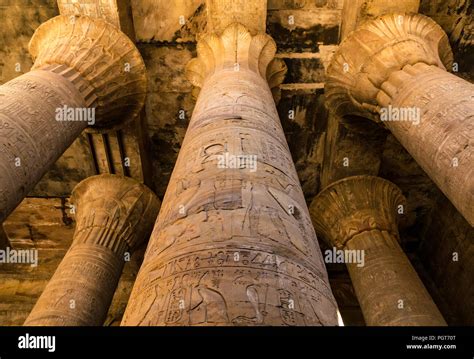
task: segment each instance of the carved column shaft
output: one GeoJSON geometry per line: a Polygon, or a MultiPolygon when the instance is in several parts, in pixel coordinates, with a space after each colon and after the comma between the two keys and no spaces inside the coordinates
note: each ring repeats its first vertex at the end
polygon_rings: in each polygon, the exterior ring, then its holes
{"type": "Polygon", "coordinates": [[[364,266],[358,266],[354,263],[346,264],[367,325],[406,326],[431,326],[446,325],[444,319],[400,246],[396,237],[385,231],[374,230],[355,235],[343,249],[365,251],[364,266]]]}
{"type": "Polygon", "coordinates": [[[159,208],[159,202],[153,193],[143,185],[129,178],[110,175],[101,175],[89,178],[83,181],[74,189],[72,201],[77,208],[76,221],[76,228],[72,244],[26,321],[24,325],[53,326],[78,326],[85,325],[96,326],[104,323],[111,302],[125,263],[125,253],[134,249],[143,241],[151,230],[159,208]]]}
{"type": "Polygon", "coordinates": [[[221,36],[209,35],[198,42],[198,57],[188,65],[188,76],[201,90],[152,235],[147,251],[124,316],[123,325],[336,325],[336,305],[329,286],[326,272],[299,182],[278,116],[270,88],[265,78],[274,83],[276,74],[272,62],[276,47],[272,39],[263,33],[253,36],[242,25],[234,24],[226,28],[221,36]]]}
{"type": "Polygon", "coordinates": [[[86,17],[58,16],[41,25],[35,32],[29,46],[30,52],[35,59],[34,66],[30,72],[0,86],[0,223],[7,217],[88,124],[106,128],[133,119],[143,105],[146,89],[145,67],[138,51],[128,37],[113,26],[102,20],[86,17]]]}
{"type": "MultiPolygon", "coordinates": [[[[124,265],[124,255],[119,254],[104,246],[89,244],[74,244],[66,254],[35,305],[24,324],[26,326],[101,326],[104,322],[124,265]]],[[[81,240],[75,237],[75,241],[81,240]]]]}
{"type": "MultiPolygon", "coordinates": [[[[63,66],[57,66],[50,69],[32,71],[6,83],[0,87],[0,224],[32,189],[41,178],[49,167],[53,165],[60,156],[71,144],[87,125],[87,121],[56,121],[56,110],[66,106],[70,108],[87,108],[91,105],[86,102],[84,94],[80,92],[71,80],[71,76],[76,77],[76,83],[81,80],[75,71],[63,66]]],[[[80,81],[79,85],[86,87],[85,81],[80,81]]]]}
{"type": "Polygon", "coordinates": [[[474,169],[472,165],[474,129],[472,121],[474,114],[474,85],[447,72],[452,66],[453,57],[447,36],[434,21],[422,15],[390,14],[364,24],[348,36],[335,55],[329,68],[326,94],[330,110],[341,116],[352,114],[368,117],[383,124],[390,129],[401,143],[468,221],[474,226],[474,169]]]}
{"type": "Polygon", "coordinates": [[[408,121],[385,121],[385,125],[395,136],[436,184],[448,197],[451,201],[470,223],[474,225],[474,153],[472,149],[474,145],[474,85],[435,66],[419,63],[413,66],[407,65],[400,71],[393,73],[383,85],[377,96],[378,103],[385,108],[389,106],[398,109],[418,109],[421,115],[420,122],[416,124],[408,121]]]}
{"type": "Polygon", "coordinates": [[[318,233],[322,235],[331,246],[363,258],[363,262],[350,262],[346,264],[367,325],[392,326],[429,326],[446,325],[445,321],[398,243],[397,214],[398,206],[404,205],[405,200],[400,191],[395,185],[378,177],[366,176],[354,176],[335,182],[316,196],[310,207],[314,225],[318,233]]]}

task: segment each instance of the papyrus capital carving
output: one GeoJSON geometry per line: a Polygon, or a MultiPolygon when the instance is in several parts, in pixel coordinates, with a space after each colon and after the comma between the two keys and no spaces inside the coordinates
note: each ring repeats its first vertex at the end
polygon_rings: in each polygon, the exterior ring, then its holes
{"type": "Polygon", "coordinates": [[[419,63],[437,66],[444,69],[452,66],[453,57],[448,38],[440,26],[433,20],[423,15],[398,13],[384,15],[374,20],[369,21],[359,27],[344,40],[332,60],[327,72],[326,96],[329,109],[339,115],[355,114],[373,118],[377,121],[378,107],[376,97],[382,85],[393,72],[400,70],[407,65],[413,65],[419,63]]]}
{"type": "Polygon", "coordinates": [[[350,239],[363,232],[373,230],[385,231],[398,238],[398,206],[404,206],[406,201],[399,188],[389,181],[373,176],[353,176],[334,182],[315,197],[310,207],[311,217],[317,233],[321,233],[330,244],[338,248],[343,248],[350,239]]]}
{"type": "Polygon", "coordinates": [[[283,80],[286,73],[286,67],[283,61],[279,59],[275,59],[276,49],[275,41],[268,35],[264,33],[259,33],[253,36],[247,28],[241,24],[237,23],[233,23],[225,28],[220,36],[213,33],[202,36],[198,41],[197,50],[198,56],[189,62],[186,69],[186,75],[189,81],[196,87],[201,88],[205,80],[212,75],[220,70],[243,71],[247,70],[254,72],[264,79],[268,81],[270,89],[280,85],[283,80]]]}
{"type": "Polygon", "coordinates": [[[148,237],[158,212],[160,202],[150,189],[130,178],[114,175],[104,174],[85,179],[76,186],[71,199],[75,207],[76,217],[76,227],[72,244],[26,321],[25,325],[53,326],[68,325],[84,325],[91,326],[103,324],[126,260],[125,252],[131,252],[148,237]]]}
{"type": "Polygon", "coordinates": [[[71,201],[76,207],[76,238],[82,238],[86,241],[97,241],[100,236],[92,236],[88,233],[98,228],[109,233],[110,241],[107,246],[115,251],[120,247],[124,250],[133,249],[142,243],[145,238],[146,233],[150,233],[160,207],[160,203],[155,194],[145,186],[133,179],[114,175],[103,174],[97,176],[89,177],[78,184],[73,191],[71,201]]]}
{"type": "Polygon", "coordinates": [[[220,34],[205,35],[198,43],[198,57],[190,62],[187,68],[188,77],[194,85],[201,88],[161,209],[121,325],[190,325],[194,326],[293,325],[335,325],[337,321],[337,307],[328,282],[323,261],[301,188],[270,89],[277,82],[284,68],[273,71],[276,46],[272,38],[262,32],[253,35],[241,24],[233,23],[220,34]],[[290,304],[298,300],[297,309],[290,304]]]}
{"type": "Polygon", "coordinates": [[[146,92],[146,69],[142,58],[138,50],[130,39],[116,27],[103,20],[86,16],[68,16],[60,15],[42,24],[35,32],[29,44],[29,50],[35,61],[33,69],[38,69],[48,65],[57,64],[65,65],[77,71],[93,87],[96,98],[96,112],[97,126],[105,127],[132,119],[143,108],[146,92]]]}
{"type": "Polygon", "coordinates": [[[349,259],[345,260],[353,284],[367,325],[390,326],[439,326],[447,324],[400,246],[397,225],[400,205],[404,204],[405,200],[399,188],[390,182],[381,178],[372,176],[353,176],[336,182],[325,189],[313,200],[310,210],[316,230],[333,246],[346,253],[357,253],[363,259],[357,263],[349,259]]]}

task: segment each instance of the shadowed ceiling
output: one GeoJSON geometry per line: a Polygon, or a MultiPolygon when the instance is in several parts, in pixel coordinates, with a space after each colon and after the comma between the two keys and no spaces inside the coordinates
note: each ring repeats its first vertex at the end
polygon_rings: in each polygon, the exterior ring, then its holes
{"type": "MultiPolygon", "coordinates": [[[[322,188],[337,179],[360,174],[378,175],[397,184],[408,199],[407,212],[401,227],[402,244],[449,323],[460,324],[474,322],[473,303],[466,309],[454,308],[452,297],[460,294],[454,288],[457,282],[473,294],[472,278],[456,277],[459,269],[439,270],[444,255],[460,248],[474,259],[474,231],[451,205],[411,157],[390,133],[369,120],[352,117],[328,120],[328,114],[324,104],[324,87],[325,69],[339,44],[344,0],[268,0],[267,31],[276,41],[278,48],[277,56],[285,61],[289,72],[280,88],[281,94],[278,110],[308,204],[322,188]],[[293,24],[288,20],[290,15],[296,19],[293,24]]],[[[41,271],[30,268],[7,268],[0,274],[0,324],[21,324],[70,244],[74,227],[74,218],[67,205],[72,188],[84,178],[100,173],[118,173],[136,178],[146,183],[162,200],[195,104],[191,85],[184,76],[184,67],[196,54],[196,35],[207,28],[204,0],[131,0],[131,12],[136,42],[146,64],[148,76],[148,91],[145,109],[141,117],[121,130],[108,133],[84,132],[74,143],[34,189],[27,200],[12,214],[4,226],[13,246],[40,248],[45,265],[41,271]],[[123,165],[126,158],[131,166],[123,165]]],[[[28,71],[33,64],[26,47],[34,31],[41,23],[59,14],[56,0],[0,0],[0,83],[4,83],[28,71]]],[[[472,13],[474,5],[472,0],[422,0],[419,11],[437,21],[448,34],[459,69],[458,75],[472,81],[474,77],[474,23],[472,13]]],[[[362,326],[363,320],[344,265],[328,265],[331,282],[346,323],[362,326]]],[[[119,321],[141,258],[140,251],[126,269],[109,314],[108,325],[119,321]]],[[[463,261],[463,266],[474,267],[473,259],[463,261]]]]}

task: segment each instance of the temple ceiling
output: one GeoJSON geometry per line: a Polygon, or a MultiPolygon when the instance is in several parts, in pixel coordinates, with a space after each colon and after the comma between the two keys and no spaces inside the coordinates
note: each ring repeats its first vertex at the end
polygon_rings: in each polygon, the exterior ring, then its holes
{"type": "MultiPolygon", "coordinates": [[[[440,242],[447,236],[474,241],[471,230],[445,230],[436,241],[429,243],[441,217],[448,223],[450,218],[461,228],[468,228],[465,222],[424,172],[390,132],[368,120],[353,116],[330,122],[324,94],[326,68],[340,41],[343,31],[344,0],[269,0],[266,22],[267,31],[277,43],[277,57],[284,61],[288,70],[284,81],[279,88],[278,111],[308,206],[320,190],[337,179],[360,174],[377,175],[393,182],[401,188],[408,201],[407,214],[401,229],[402,242],[414,263],[431,261],[426,253],[435,255],[440,242]]],[[[74,215],[69,212],[68,199],[74,186],[85,178],[100,173],[124,174],[144,182],[162,199],[165,192],[195,104],[194,89],[184,75],[185,66],[196,54],[196,36],[207,29],[206,8],[204,0],[132,0],[127,13],[134,25],[126,31],[134,39],[146,64],[148,80],[148,88],[145,108],[135,122],[110,133],[87,131],[80,136],[36,186],[22,205],[4,225],[11,240],[22,246],[38,246],[48,251],[51,270],[57,265],[70,242],[74,224],[74,215]],[[123,165],[127,158],[130,165],[123,165]]],[[[59,14],[58,0],[1,0],[0,13],[4,26],[0,27],[0,85],[28,71],[32,64],[27,45],[36,28],[42,23],[59,14]]],[[[473,1],[421,0],[419,12],[434,19],[447,32],[458,66],[458,76],[474,81],[474,40],[473,1]]],[[[362,322],[359,313],[350,309],[358,306],[343,267],[335,265],[329,269],[332,283],[339,283],[335,289],[336,297],[343,298],[355,324],[362,322]]],[[[24,293],[24,303],[15,307],[20,313],[30,307],[46,282],[46,278],[29,273],[31,288],[22,287],[17,277],[8,281],[11,293],[24,293]]],[[[127,283],[131,283],[139,265],[133,263],[126,268],[122,285],[123,296],[117,295],[108,320],[112,323],[126,304],[127,283]]],[[[61,0],[61,11],[74,11],[73,1],[61,0]]],[[[18,323],[22,315],[3,317],[3,322],[18,323]]],[[[428,278],[444,275],[431,268],[428,278]]],[[[454,311],[453,322],[463,315],[454,311]]],[[[92,15],[101,9],[86,8],[92,15]]],[[[364,15],[370,17],[370,5],[364,15]]],[[[3,313],[12,308],[3,306],[3,313]]]]}

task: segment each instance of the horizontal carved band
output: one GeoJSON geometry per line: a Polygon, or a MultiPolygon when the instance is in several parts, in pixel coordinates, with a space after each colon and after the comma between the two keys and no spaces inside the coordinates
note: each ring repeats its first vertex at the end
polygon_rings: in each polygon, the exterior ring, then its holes
{"type": "Polygon", "coordinates": [[[87,107],[97,107],[97,97],[95,94],[95,89],[91,86],[89,82],[84,79],[80,73],[73,69],[65,65],[54,64],[42,67],[40,71],[47,71],[55,73],[65,78],[74,85],[75,88],[80,92],[84,99],[87,107]]]}

